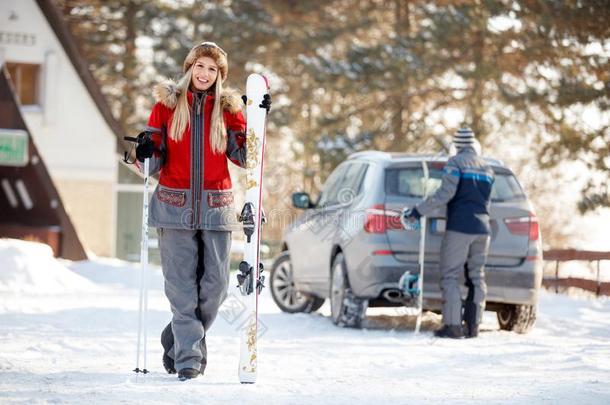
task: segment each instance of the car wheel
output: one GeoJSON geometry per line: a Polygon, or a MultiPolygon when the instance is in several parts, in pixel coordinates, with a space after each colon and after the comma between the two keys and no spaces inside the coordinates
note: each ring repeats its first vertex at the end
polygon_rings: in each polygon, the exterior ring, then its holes
{"type": "Polygon", "coordinates": [[[293,272],[289,252],[284,252],[274,261],[270,274],[270,285],[272,298],[278,307],[283,311],[288,313],[311,312],[320,308],[324,304],[324,299],[304,294],[298,291],[295,286],[293,276],[293,272]]]}
{"type": "Polygon", "coordinates": [[[342,253],[338,253],[333,261],[331,276],[330,292],[331,314],[331,319],[336,325],[344,327],[353,327],[360,328],[365,314],[367,301],[359,298],[355,297],[350,287],[344,258],[342,253]]]}
{"type": "Polygon", "coordinates": [[[497,312],[497,319],[501,329],[511,331],[522,334],[527,333],[532,329],[536,319],[536,306],[526,305],[506,305],[497,312]]]}

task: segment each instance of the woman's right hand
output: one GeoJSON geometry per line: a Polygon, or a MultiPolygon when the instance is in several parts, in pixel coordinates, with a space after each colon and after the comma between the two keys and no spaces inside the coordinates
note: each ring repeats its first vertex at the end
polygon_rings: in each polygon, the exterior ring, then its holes
{"type": "Polygon", "coordinates": [[[138,144],[136,148],[136,157],[138,161],[143,162],[146,158],[150,158],[153,156],[154,148],[154,144],[152,140],[149,136],[145,136],[143,133],[138,136],[138,144]]]}

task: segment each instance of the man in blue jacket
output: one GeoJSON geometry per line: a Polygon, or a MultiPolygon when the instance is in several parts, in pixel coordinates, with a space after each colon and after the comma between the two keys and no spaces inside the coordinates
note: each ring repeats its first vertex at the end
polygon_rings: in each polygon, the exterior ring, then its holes
{"type": "Polygon", "coordinates": [[[490,196],[494,178],[493,171],[478,154],[476,150],[474,133],[468,128],[462,128],[452,137],[457,154],[449,159],[445,167],[441,186],[435,193],[412,209],[403,213],[405,221],[419,220],[421,216],[428,215],[443,205],[447,205],[447,222],[446,231],[441,245],[440,264],[441,278],[440,283],[443,299],[442,315],[443,319],[443,327],[435,332],[435,336],[453,338],[476,337],[485,306],[486,286],[484,276],[484,268],[487,258],[490,241],[490,227],[489,220],[490,196]],[[464,314],[462,319],[462,301],[460,290],[459,279],[466,266],[467,284],[470,290],[464,306],[464,314]],[[463,318],[465,322],[465,328],[461,327],[463,318]]]}

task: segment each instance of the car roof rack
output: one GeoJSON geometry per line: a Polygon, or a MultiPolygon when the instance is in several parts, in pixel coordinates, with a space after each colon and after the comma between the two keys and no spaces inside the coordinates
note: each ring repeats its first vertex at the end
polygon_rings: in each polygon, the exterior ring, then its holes
{"type": "MultiPolygon", "coordinates": [[[[374,150],[366,150],[364,151],[356,152],[349,155],[347,159],[349,160],[353,159],[364,158],[396,162],[420,161],[422,160],[437,161],[445,161],[450,157],[446,154],[442,153],[418,153],[396,152],[386,152],[374,150]]],[[[483,156],[486,162],[493,165],[505,167],[503,161],[492,157],[483,156]]]]}
{"type": "Polygon", "coordinates": [[[447,154],[427,152],[423,153],[413,153],[401,152],[392,153],[392,158],[395,160],[443,160],[447,158],[447,154]]]}
{"type": "Polygon", "coordinates": [[[483,156],[483,157],[488,163],[498,166],[506,167],[503,161],[502,160],[490,157],[483,156]]]}
{"type": "Polygon", "coordinates": [[[371,150],[366,150],[364,151],[356,152],[349,155],[347,159],[366,158],[374,158],[386,160],[390,160],[392,159],[392,155],[390,153],[381,151],[371,150]]]}

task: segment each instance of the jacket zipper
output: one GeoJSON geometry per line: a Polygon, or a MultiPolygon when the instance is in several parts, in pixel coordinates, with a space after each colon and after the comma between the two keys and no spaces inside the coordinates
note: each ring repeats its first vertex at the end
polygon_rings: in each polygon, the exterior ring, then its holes
{"type": "Polygon", "coordinates": [[[190,170],[190,178],[191,200],[192,217],[191,222],[189,225],[190,229],[194,229],[195,219],[196,198],[195,177],[195,168],[196,164],[194,151],[196,142],[196,116],[195,112],[197,103],[196,94],[193,94],[193,101],[190,126],[191,131],[190,148],[191,159],[190,170]]]}
{"type": "MultiPolygon", "coordinates": [[[[204,187],[205,187],[204,177],[205,169],[205,152],[204,154],[205,148],[205,105],[207,97],[207,91],[204,95],[202,102],[202,113],[203,117],[200,121],[202,126],[201,129],[201,134],[200,141],[201,139],[200,154],[200,183],[201,181],[200,191],[202,199],[205,195],[204,187]]],[[[204,204],[203,200],[199,202],[202,206],[204,204]]],[[[199,208],[201,212],[201,206],[199,208]]]]}
{"type": "MultiPolygon", "coordinates": [[[[194,135],[195,141],[193,147],[193,156],[194,168],[193,173],[194,177],[193,186],[193,194],[195,198],[194,203],[194,214],[193,229],[198,229],[200,223],[200,219],[202,200],[202,193],[201,189],[203,180],[201,166],[202,168],[202,153],[201,153],[204,135],[202,132],[202,125],[201,108],[203,104],[204,106],[207,95],[206,93],[200,98],[198,94],[195,105],[196,112],[195,115],[194,135]]],[[[205,115],[202,120],[205,121],[205,115]]]]}

